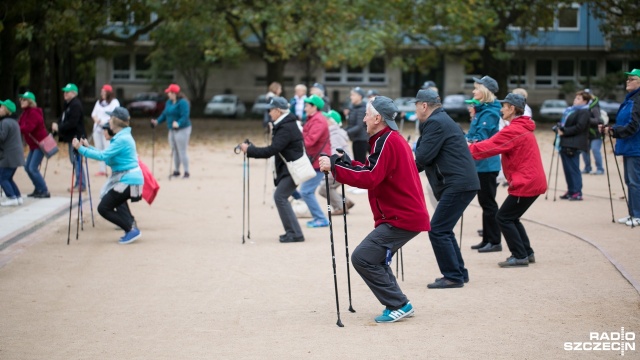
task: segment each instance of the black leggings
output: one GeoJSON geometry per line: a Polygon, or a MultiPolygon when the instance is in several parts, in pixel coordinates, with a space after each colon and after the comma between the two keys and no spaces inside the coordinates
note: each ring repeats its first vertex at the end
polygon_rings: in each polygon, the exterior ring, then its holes
{"type": "Polygon", "coordinates": [[[125,232],[129,232],[132,228],[133,221],[133,217],[129,209],[127,201],[130,197],[130,187],[127,187],[123,193],[120,193],[112,189],[103,197],[97,209],[100,215],[107,220],[122,228],[125,232]]]}

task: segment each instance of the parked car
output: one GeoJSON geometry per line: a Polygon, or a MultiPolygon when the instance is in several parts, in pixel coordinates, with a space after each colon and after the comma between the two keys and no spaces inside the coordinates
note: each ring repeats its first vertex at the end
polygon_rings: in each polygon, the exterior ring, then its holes
{"type": "Polygon", "coordinates": [[[216,116],[243,117],[246,111],[246,108],[243,102],[239,100],[238,95],[223,94],[225,95],[216,95],[212,97],[210,101],[206,105],[204,111],[204,115],[216,116]]]}
{"type": "Polygon", "coordinates": [[[402,97],[394,100],[395,105],[403,116],[404,117],[399,120],[404,121],[404,120],[411,121],[416,121],[417,118],[415,114],[415,104],[413,101],[416,99],[412,97],[402,97]]]}
{"type": "Polygon", "coordinates": [[[159,116],[165,108],[166,96],[163,94],[152,92],[147,92],[143,93],[137,93],[131,101],[126,106],[132,116],[159,116]]]}
{"type": "Polygon", "coordinates": [[[617,113],[621,104],[617,102],[608,100],[600,100],[599,102],[600,108],[606,112],[609,119],[609,122],[615,122],[617,113]]]}
{"type": "Polygon", "coordinates": [[[543,102],[540,108],[540,113],[541,117],[550,120],[554,120],[556,121],[561,119],[565,110],[568,106],[567,101],[560,99],[551,99],[543,101],[543,102]]]}
{"type": "Polygon", "coordinates": [[[454,94],[445,96],[443,102],[443,108],[448,115],[453,118],[463,118],[469,120],[469,113],[467,105],[464,101],[470,99],[468,96],[461,94],[454,94]]]}
{"type": "Polygon", "coordinates": [[[266,97],[266,95],[261,95],[256,98],[256,99],[252,107],[251,112],[252,115],[261,117],[264,116],[265,111],[267,111],[269,107],[269,102],[266,97]]]}

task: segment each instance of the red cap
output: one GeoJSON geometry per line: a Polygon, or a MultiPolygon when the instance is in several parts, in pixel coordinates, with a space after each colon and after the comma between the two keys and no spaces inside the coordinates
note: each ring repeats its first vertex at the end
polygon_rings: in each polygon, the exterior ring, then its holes
{"type": "Polygon", "coordinates": [[[105,84],[104,86],[103,84],[102,90],[104,90],[108,92],[113,92],[113,89],[111,85],[107,84],[105,84]]]}
{"type": "Polygon", "coordinates": [[[180,91],[180,86],[179,86],[176,84],[170,84],[166,90],[165,88],[165,93],[173,92],[174,93],[179,93],[180,91]]]}

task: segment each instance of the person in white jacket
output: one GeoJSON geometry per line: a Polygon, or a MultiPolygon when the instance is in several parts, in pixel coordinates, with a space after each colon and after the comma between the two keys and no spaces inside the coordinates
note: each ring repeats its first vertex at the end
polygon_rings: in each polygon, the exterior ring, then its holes
{"type": "MultiPolygon", "coordinates": [[[[348,152],[349,138],[347,132],[341,127],[342,119],[339,113],[332,109],[331,111],[323,113],[327,119],[329,126],[331,149],[332,154],[336,154],[336,149],[342,149],[349,157],[351,156],[348,152]]],[[[330,172],[328,175],[330,187],[329,192],[329,196],[331,207],[333,208],[332,215],[342,215],[345,211],[342,201],[342,196],[335,190],[342,184],[334,180],[332,175],[330,172]]],[[[325,186],[320,186],[318,191],[319,195],[325,198],[327,197],[325,186]]],[[[346,199],[347,211],[355,205],[351,200],[346,199]]]]}
{"type": "MultiPolygon", "coordinates": [[[[106,112],[112,112],[115,108],[121,105],[114,95],[112,85],[106,84],[101,88],[100,98],[97,100],[91,115],[94,122],[93,131],[92,135],[95,148],[102,151],[106,150],[109,144],[104,135],[103,126],[108,124],[110,117],[106,112]]],[[[102,161],[99,162],[99,172],[94,175],[98,176],[107,176],[105,163],[102,161]]]]}

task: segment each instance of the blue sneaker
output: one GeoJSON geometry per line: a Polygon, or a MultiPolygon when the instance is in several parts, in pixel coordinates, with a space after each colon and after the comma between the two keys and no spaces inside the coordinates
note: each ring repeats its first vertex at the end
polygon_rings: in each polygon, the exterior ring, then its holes
{"type": "Polygon", "coordinates": [[[134,227],[128,232],[119,240],[119,244],[127,244],[131,243],[135,241],[141,237],[141,233],[140,230],[134,227]]]}
{"type": "Polygon", "coordinates": [[[414,310],[410,302],[407,302],[407,304],[401,308],[396,310],[384,309],[382,315],[375,318],[375,322],[380,323],[390,323],[395,322],[403,318],[412,316],[414,314],[414,310]]]}
{"type": "Polygon", "coordinates": [[[329,225],[329,224],[328,220],[322,219],[324,220],[312,220],[308,222],[307,223],[307,227],[310,228],[328,227],[329,225]]]}

